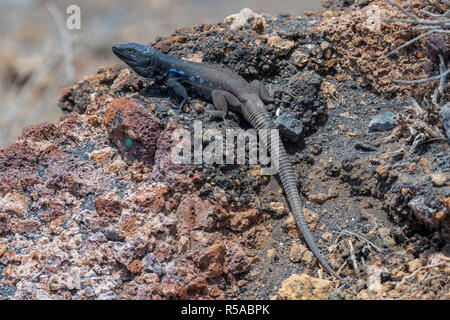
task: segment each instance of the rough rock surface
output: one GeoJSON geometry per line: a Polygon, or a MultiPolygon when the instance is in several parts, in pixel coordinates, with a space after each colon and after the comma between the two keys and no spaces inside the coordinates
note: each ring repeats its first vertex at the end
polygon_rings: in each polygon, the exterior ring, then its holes
{"type": "Polygon", "coordinates": [[[370,122],[368,128],[370,132],[379,131],[387,131],[392,129],[395,125],[395,121],[393,118],[394,114],[390,111],[386,111],[381,114],[374,117],[370,122]]]}
{"type": "MultiPolygon", "coordinates": [[[[423,30],[413,30],[411,24],[400,22],[390,22],[382,19],[408,19],[410,18],[384,0],[360,1],[354,3],[349,1],[330,1],[326,0],[322,2],[323,10],[321,14],[323,18],[314,31],[325,35],[328,41],[332,42],[337,53],[336,62],[341,73],[338,80],[352,79],[362,86],[370,85],[375,91],[389,97],[393,97],[399,94],[410,95],[420,100],[431,95],[437,84],[426,83],[410,85],[399,85],[393,82],[392,79],[412,80],[429,77],[438,74],[438,65],[436,59],[436,41],[430,41],[430,37],[426,37],[388,57],[383,56],[399,46],[423,33],[423,30]],[[346,8],[342,9],[342,3],[347,3],[346,8]]],[[[408,11],[413,13],[421,19],[428,19],[427,15],[419,11],[421,9],[440,14],[444,13],[449,8],[443,1],[429,0],[413,0],[409,1],[394,1],[408,11]]],[[[440,43],[449,43],[448,36],[438,35],[440,43]]]]}
{"type": "Polygon", "coordinates": [[[352,283],[352,288],[345,288],[323,271],[304,243],[291,217],[289,207],[277,178],[262,176],[258,166],[240,165],[178,165],[171,162],[171,152],[180,142],[171,138],[175,130],[182,127],[192,129],[193,120],[202,120],[204,128],[249,128],[240,115],[230,113],[226,123],[209,119],[208,110],[211,106],[198,97],[190,97],[182,110],[172,109],[170,93],[152,80],[139,77],[123,65],[103,68],[63,91],[59,105],[67,114],[56,124],[44,123],[26,127],[17,141],[0,152],[0,299],[264,299],[449,299],[449,211],[450,201],[448,144],[437,141],[420,144],[411,153],[411,142],[405,132],[390,140],[391,132],[367,132],[369,120],[384,110],[400,113],[409,102],[398,98],[389,100],[352,80],[343,80],[336,67],[338,45],[311,30],[319,24],[316,18],[286,16],[263,17],[265,30],[252,31],[252,24],[244,24],[240,31],[230,29],[227,24],[205,25],[180,29],[169,37],[156,39],[154,46],[176,57],[226,65],[249,80],[261,79],[272,83],[271,88],[288,90],[296,99],[283,95],[279,97],[292,103],[266,106],[275,118],[277,109],[302,123],[302,138],[299,143],[286,143],[303,198],[306,219],[322,252],[335,270],[352,283]]]}
{"type": "Polygon", "coordinates": [[[279,299],[300,300],[307,300],[320,299],[325,300],[329,299],[330,295],[332,291],[332,286],[330,281],[322,279],[313,278],[305,274],[297,275],[299,274],[294,274],[283,282],[280,289],[279,288],[278,294],[275,298],[279,299]]]}
{"type": "Polygon", "coordinates": [[[280,131],[280,134],[285,137],[292,142],[299,142],[300,138],[303,131],[303,126],[302,122],[292,117],[285,113],[282,113],[279,117],[275,119],[275,124],[280,131]]]}

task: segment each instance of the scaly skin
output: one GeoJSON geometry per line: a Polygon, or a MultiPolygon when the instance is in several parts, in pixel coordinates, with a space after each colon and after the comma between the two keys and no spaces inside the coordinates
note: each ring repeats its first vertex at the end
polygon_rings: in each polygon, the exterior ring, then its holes
{"type": "MultiPolygon", "coordinates": [[[[183,98],[181,105],[186,101],[187,93],[182,85],[187,85],[200,95],[206,98],[212,98],[216,110],[213,117],[224,117],[229,107],[242,114],[245,118],[259,134],[261,138],[270,151],[271,142],[260,132],[265,129],[276,129],[275,125],[265,107],[264,102],[272,102],[273,98],[259,81],[248,82],[238,74],[228,69],[217,66],[180,60],[166,55],[150,47],[134,43],[115,45],[112,51],[139,74],[148,78],[153,78],[164,81],[175,93],[183,98]]],[[[294,174],[285,149],[278,135],[274,138],[278,139],[279,152],[272,153],[272,161],[279,164],[278,171],[281,181],[297,224],[307,244],[314,255],[328,272],[335,277],[345,283],[343,279],[332,269],[321,254],[307,225],[305,220],[294,174]]]]}
{"type": "MultiPolygon", "coordinates": [[[[343,282],[345,282],[329,265],[320,252],[308,227],[304,216],[300,197],[298,192],[297,185],[289,159],[281,140],[278,141],[279,152],[274,155],[279,158],[271,160],[279,163],[278,173],[296,222],[307,244],[314,255],[329,273],[343,282]]],[[[259,133],[261,129],[274,129],[276,128],[267,111],[264,104],[257,94],[253,94],[248,96],[241,108],[242,115],[259,133]]],[[[271,144],[264,140],[264,143],[270,147],[271,144]]],[[[266,136],[260,134],[261,139],[266,136]]]]}

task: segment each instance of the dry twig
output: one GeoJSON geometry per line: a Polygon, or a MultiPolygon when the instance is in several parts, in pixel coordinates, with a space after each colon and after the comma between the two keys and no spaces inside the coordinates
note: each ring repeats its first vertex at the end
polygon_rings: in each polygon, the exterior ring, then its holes
{"type": "Polygon", "coordinates": [[[372,242],[367,239],[364,237],[356,233],[350,232],[352,231],[344,230],[345,231],[337,232],[333,232],[342,235],[351,235],[356,237],[364,241],[374,248],[377,252],[382,252],[383,250],[381,249],[372,242]]]}
{"type": "Polygon", "coordinates": [[[410,97],[410,104],[404,108],[405,112],[395,114],[397,125],[389,137],[388,137],[381,142],[387,143],[399,140],[401,138],[405,138],[406,142],[413,143],[408,153],[412,153],[418,145],[431,141],[445,141],[445,137],[440,130],[438,126],[439,120],[439,111],[441,107],[437,101],[438,87],[435,91],[431,98],[431,102],[425,98],[421,107],[414,98],[410,97]]]}
{"type": "MultiPolygon", "coordinates": [[[[384,21],[393,22],[398,22],[407,23],[415,25],[423,25],[421,26],[415,26],[411,28],[414,30],[430,30],[414,38],[401,45],[380,58],[385,58],[421,39],[429,36],[433,34],[437,34],[450,35],[450,19],[446,18],[450,16],[450,9],[442,14],[437,14],[421,9],[420,12],[431,18],[436,18],[436,20],[430,19],[422,19],[418,17],[413,13],[408,11],[391,0],[386,0],[389,4],[397,8],[411,19],[383,19],[384,21]]],[[[403,84],[416,84],[431,81],[439,80],[439,91],[442,95],[445,89],[450,86],[446,81],[447,77],[450,72],[450,69],[445,64],[444,58],[440,55],[439,70],[439,75],[432,77],[413,80],[403,80],[397,79],[393,80],[394,83],[403,84]]],[[[448,4],[448,1],[444,0],[444,3],[448,4]]]]}
{"type": "Polygon", "coordinates": [[[351,257],[353,263],[353,267],[357,275],[358,273],[359,275],[359,270],[354,251],[354,248],[352,243],[349,239],[348,241],[349,245],[349,249],[351,257]]]}
{"type": "Polygon", "coordinates": [[[448,264],[445,262],[441,262],[441,263],[430,265],[424,266],[417,269],[412,273],[408,275],[403,277],[401,281],[392,283],[396,285],[396,287],[401,285],[405,283],[408,280],[413,278],[421,271],[427,269],[438,267],[448,264]]]}

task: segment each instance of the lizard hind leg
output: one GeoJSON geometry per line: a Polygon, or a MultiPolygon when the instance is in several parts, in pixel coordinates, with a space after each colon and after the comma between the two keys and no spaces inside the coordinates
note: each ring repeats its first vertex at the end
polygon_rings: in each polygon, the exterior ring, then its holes
{"type": "Polygon", "coordinates": [[[258,80],[255,80],[251,82],[251,84],[252,90],[259,95],[263,102],[267,104],[276,102],[280,102],[288,104],[290,104],[290,102],[282,99],[275,99],[274,97],[275,93],[280,93],[285,94],[289,96],[294,100],[298,100],[299,99],[292,94],[284,90],[268,90],[262,82],[258,80]]]}
{"type": "Polygon", "coordinates": [[[224,118],[227,114],[229,106],[233,108],[238,108],[241,106],[241,102],[232,94],[226,91],[220,90],[212,90],[211,95],[212,99],[215,110],[211,111],[210,118],[224,118]]]}
{"type": "Polygon", "coordinates": [[[253,92],[259,95],[259,96],[264,103],[267,104],[275,102],[274,96],[273,92],[268,90],[265,86],[264,83],[258,80],[253,80],[250,84],[251,87],[253,92]]]}

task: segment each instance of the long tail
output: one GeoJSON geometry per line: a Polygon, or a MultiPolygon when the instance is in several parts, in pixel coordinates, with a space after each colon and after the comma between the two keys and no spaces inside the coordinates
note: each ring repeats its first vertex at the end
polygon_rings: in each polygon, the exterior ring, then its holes
{"type": "Polygon", "coordinates": [[[278,139],[278,152],[272,153],[271,157],[272,161],[278,162],[279,166],[278,172],[285,192],[296,222],[301,231],[306,242],[312,252],[326,270],[332,275],[344,283],[346,283],[330,266],[320,252],[308,227],[303,213],[301,201],[294,176],[293,170],[282,142],[278,134],[271,137],[261,133],[262,129],[274,129],[275,126],[261,100],[256,98],[249,101],[245,102],[242,108],[242,112],[247,121],[259,132],[259,137],[265,144],[270,151],[270,139],[278,139]]]}
{"type": "Polygon", "coordinates": [[[280,140],[279,145],[279,175],[296,222],[301,231],[306,242],[313,253],[322,265],[329,273],[343,282],[345,281],[333,270],[325,259],[321,254],[307,225],[303,212],[301,200],[298,192],[297,183],[295,180],[292,168],[283,145],[280,140]]]}

